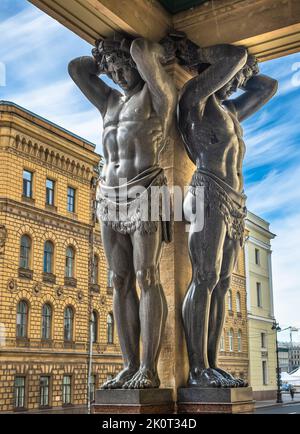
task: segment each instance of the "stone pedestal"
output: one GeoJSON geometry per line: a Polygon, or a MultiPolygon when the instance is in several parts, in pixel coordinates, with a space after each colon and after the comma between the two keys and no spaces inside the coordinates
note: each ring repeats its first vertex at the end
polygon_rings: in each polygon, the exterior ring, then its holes
{"type": "Polygon", "coordinates": [[[239,413],[253,413],[254,409],[254,404],[252,388],[251,387],[237,388],[202,388],[193,387],[189,388],[178,388],[178,396],[177,409],[178,413],[239,413]]]}
{"type": "Polygon", "coordinates": [[[93,409],[93,413],[110,414],[174,414],[174,402],[172,389],[113,389],[111,390],[96,390],[95,402],[93,409]]]}

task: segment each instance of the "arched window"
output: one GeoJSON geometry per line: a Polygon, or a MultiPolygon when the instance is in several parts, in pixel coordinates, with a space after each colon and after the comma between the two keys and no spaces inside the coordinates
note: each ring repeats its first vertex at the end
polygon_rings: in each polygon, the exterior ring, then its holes
{"type": "Polygon", "coordinates": [[[230,329],[228,333],[229,345],[229,351],[231,351],[232,352],[234,348],[234,334],[233,329],[230,329]]]}
{"type": "Polygon", "coordinates": [[[95,254],[94,257],[93,265],[92,278],[92,283],[94,284],[98,284],[99,282],[99,259],[98,255],[95,254]]]}
{"type": "Polygon", "coordinates": [[[242,334],[241,330],[238,330],[238,337],[237,335],[238,343],[238,352],[241,352],[242,350],[242,334]]]}
{"type": "Polygon", "coordinates": [[[65,276],[68,277],[74,277],[75,265],[75,251],[73,247],[71,246],[70,245],[67,249],[66,254],[66,259],[65,276]]]}
{"type": "Polygon", "coordinates": [[[44,304],[42,308],[42,339],[48,340],[46,339],[51,339],[51,335],[52,315],[52,307],[48,304],[44,304]]]}
{"type": "Polygon", "coordinates": [[[109,269],[107,271],[107,286],[108,288],[112,288],[113,286],[113,271],[109,269]]]}
{"type": "Polygon", "coordinates": [[[24,300],[20,300],[17,306],[17,316],[16,323],[17,327],[16,334],[18,338],[25,338],[27,337],[28,327],[28,318],[29,310],[28,303],[24,300]]]}
{"type": "Polygon", "coordinates": [[[92,342],[95,343],[97,342],[98,330],[98,316],[96,311],[93,311],[92,314],[92,342]]]}
{"type": "Polygon", "coordinates": [[[24,235],[21,237],[20,254],[20,268],[29,269],[30,269],[31,250],[32,244],[31,239],[28,235],[24,235]]]}
{"type": "Polygon", "coordinates": [[[229,289],[228,294],[228,310],[230,311],[234,310],[232,308],[232,291],[233,290],[229,289]]]}
{"type": "Polygon", "coordinates": [[[44,245],[44,265],[43,269],[44,273],[53,273],[53,264],[54,250],[54,246],[52,242],[50,241],[46,241],[44,245]]]}
{"type": "Polygon", "coordinates": [[[72,341],[73,337],[73,330],[74,314],[73,310],[71,306],[66,307],[66,308],[64,312],[64,340],[67,341],[72,341]]]}
{"type": "Polygon", "coordinates": [[[112,344],[113,344],[114,340],[114,323],[113,314],[111,313],[109,313],[107,317],[107,343],[112,344]]]}
{"type": "Polygon", "coordinates": [[[236,297],[236,305],[237,313],[241,313],[241,297],[239,292],[237,292],[236,297]]]}
{"type": "Polygon", "coordinates": [[[225,349],[224,336],[223,332],[220,339],[220,351],[224,351],[225,349]]]}

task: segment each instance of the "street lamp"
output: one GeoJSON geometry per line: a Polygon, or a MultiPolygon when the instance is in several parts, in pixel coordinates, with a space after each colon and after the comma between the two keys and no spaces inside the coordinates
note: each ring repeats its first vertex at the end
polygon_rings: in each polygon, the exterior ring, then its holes
{"type": "Polygon", "coordinates": [[[274,322],[271,329],[276,331],[276,348],[277,366],[276,370],[277,384],[277,398],[276,402],[278,403],[282,403],[281,386],[281,376],[279,364],[279,358],[278,341],[278,337],[277,333],[282,330],[281,329],[279,326],[279,322],[278,324],[274,319],[274,322]]]}

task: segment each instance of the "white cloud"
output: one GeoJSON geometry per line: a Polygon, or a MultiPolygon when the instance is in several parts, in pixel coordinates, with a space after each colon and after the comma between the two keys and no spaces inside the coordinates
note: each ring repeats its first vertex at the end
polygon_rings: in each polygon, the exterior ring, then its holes
{"type": "Polygon", "coordinates": [[[248,208],[256,214],[270,214],[275,212],[279,213],[283,210],[291,212],[300,205],[300,191],[299,187],[300,183],[300,165],[292,168],[290,167],[283,171],[271,171],[261,180],[253,183],[245,190],[248,197],[248,208]]]}
{"type": "Polygon", "coordinates": [[[90,109],[82,110],[80,103],[80,96],[77,92],[75,85],[71,80],[62,80],[36,89],[23,92],[17,92],[11,95],[11,100],[20,105],[51,121],[80,136],[98,145],[97,152],[101,152],[100,143],[102,132],[102,120],[100,114],[92,105],[90,109]]]}
{"type": "Polygon", "coordinates": [[[296,155],[300,156],[300,151],[299,147],[295,142],[294,133],[298,132],[298,125],[292,121],[285,123],[281,123],[271,126],[267,129],[261,129],[256,132],[247,132],[248,138],[245,140],[246,144],[246,155],[245,166],[247,169],[256,168],[260,166],[277,162],[281,163],[285,160],[294,159],[296,155]]]}
{"type": "MultiPolygon", "coordinates": [[[[278,236],[272,241],[273,280],[275,315],[282,328],[290,326],[295,326],[300,328],[300,317],[299,313],[300,299],[300,275],[299,271],[300,257],[300,212],[299,208],[300,198],[300,163],[288,166],[283,170],[274,170],[270,172],[261,180],[251,184],[246,190],[248,198],[247,205],[250,210],[270,221],[270,230],[278,236]],[[271,219],[267,218],[270,214],[271,219]]],[[[289,338],[288,333],[282,333],[279,340],[285,340],[289,338]]],[[[295,334],[293,338],[296,341],[300,341],[300,334],[295,334]]]]}
{"type": "Polygon", "coordinates": [[[92,142],[98,145],[97,152],[101,152],[102,123],[99,112],[89,103],[76,87],[68,74],[67,69],[68,62],[74,57],[89,54],[91,47],[56,21],[28,3],[28,7],[7,19],[0,26],[1,37],[0,54],[0,60],[5,64],[7,73],[6,87],[1,88],[1,98],[14,102],[92,142]]]}
{"type": "Polygon", "coordinates": [[[291,214],[281,219],[274,220],[271,229],[278,235],[272,242],[272,250],[274,297],[275,310],[276,318],[280,320],[282,326],[294,326],[300,328],[300,317],[299,313],[300,301],[300,275],[299,271],[300,257],[300,213],[298,208],[297,212],[291,214]]]}
{"type": "Polygon", "coordinates": [[[50,20],[46,14],[42,14],[37,10],[33,8],[29,8],[9,18],[2,23],[0,27],[1,39],[1,56],[3,61],[8,62],[12,61],[17,62],[19,58],[23,57],[30,54],[37,49],[47,46],[56,36],[55,32],[59,30],[59,24],[54,20],[50,20]]]}

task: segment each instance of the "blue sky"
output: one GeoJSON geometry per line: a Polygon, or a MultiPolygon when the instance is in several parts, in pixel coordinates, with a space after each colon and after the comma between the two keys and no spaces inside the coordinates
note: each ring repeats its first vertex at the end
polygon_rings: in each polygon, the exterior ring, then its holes
{"type": "MultiPolygon", "coordinates": [[[[271,75],[279,81],[279,92],[262,110],[243,124],[247,150],[244,167],[245,185],[249,210],[268,220],[271,224],[271,231],[278,235],[272,243],[273,253],[273,268],[275,312],[277,318],[283,327],[291,325],[300,327],[300,286],[299,281],[300,255],[300,80],[300,53],[261,64],[261,72],[271,75]]],[[[0,98],[15,102],[89,140],[97,145],[97,151],[101,153],[101,138],[102,122],[97,110],[87,101],[70,79],[67,70],[68,61],[78,56],[89,55],[92,47],[74,34],[36,8],[26,0],[1,0],[0,9],[0,65],[5,66],[6,74],[6,86],[0,86],[0,98]]],[[[294,338],[300,341],[300,334],[295,334],[294,338]]]]}

